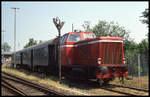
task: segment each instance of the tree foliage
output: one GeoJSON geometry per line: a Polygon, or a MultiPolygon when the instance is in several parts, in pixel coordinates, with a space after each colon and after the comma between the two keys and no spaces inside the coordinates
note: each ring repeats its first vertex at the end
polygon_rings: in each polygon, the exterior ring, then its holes
{"type": "Polygon", "coordinates": [[[117,23],[113,22],[115,21],[108,22],[104,20],[99,20],[98,25],[97,23],[94,27],[90,28],[90,22],[85,21],[87,22],[83,22],[85,23],[81,26],[83,26],[85,32],[91,32],[95,33],[97,37],[104,36],[120,37],[122,37],[124,41],[125,49],[128,48],[129,44],[131,40],[131,37],[130,39],[129,34],[130,32],[125,29],[125,28],[121,26],[117,23]]]}
{"type": "Polygon", "coordinates": [[[84,31],[92,32],[96,34],[97,37],[104,36],[108,36],[119,37],[123,37],[124,39],[128,39],[129,38],[129,34],[130,32],[125,29],[125,28],[121,26],[117,23],[113,22],[115,21],[108,22],[104,20],[99,20],[98,24],[97,24],[92,28],[90,28],[90,23],[89,22],[85,22],[82,26],[84,27],[84,31]]]}
{"type": "Polygon", "coordinates": [[[84,28],[85,32],[91,32],[90,25],[90,21],[84,21],[84,24],[81,26],[84,28]]]}
{"type": "Polygon", "coordinates": [[[149,16],[148,18],[149,14],[149,9],[144,9],[146,10],[142,12],[142,16],[139,16],[145,18],[140,21],[144,24],[147,24],[149,27],[149,16]]]}
{"type": "Polygon", "coordinates": [[[138,53],[141,53],[149,51],[149,44],[147,40],[145,39],[144,39],[139,43],[137,43],[132,40],[133,41],[128,41],[128,43],[124,46],[124,50],[127,51],[124,53],[129,54],[131,55],[129,56],[133,56],[138,53]],[[125,49],[125,47],[126,47],[126,48],[125,49]]]}
{"type": "MultiPolygon", "coordinates": [[[[149,9],[144,9],[146,10],[142,12],[142,16],[139,16],[145,18],[141,20],[140,20],[143,24],[147,24],[147,27],[149,27],[149,9]]],[[[149,36],[149,31],[148,34],[145,36],[149,36]]]]}
{"type": "Polygon", "coordinates": [[[132,56],[138,53],[139,51],[138,45],[140,45],[132,40],[131,41],[127,41],[125,45],[124,44],[124,48],[125,54],[127,54],[131,56],[132,56]]]}
{"type": "Polygon", "coordinates": [[[44,41],[40,40],[38,44],[42,43],[44,41]]]}
{"type": "Polygon", "coordinates": [[[35,45],[37,45],[37,41],[32,38],[30,38],[29,41],[24,47],[25,48],[35,45]]]}
{"type": "Polygon", "coordinates": [[[7,52],[9,52],[11,50],[11,46],[6,42],[5,41],[2,45],[2,51],[7,52]]]}
{"type": "Polygon", "coordinates": [[[144,52],[149,50],[149,44],[147,40],[145,39],[143,39],[139,44],[139,46],[138,44],[139,52],[144,52]]]}

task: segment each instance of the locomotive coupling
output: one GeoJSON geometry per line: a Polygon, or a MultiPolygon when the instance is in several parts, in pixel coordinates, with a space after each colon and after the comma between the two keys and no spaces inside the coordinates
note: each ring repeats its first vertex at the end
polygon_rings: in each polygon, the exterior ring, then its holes
{"type": "Polygon", "coordinates": [[[126,66],[124,69],[124,71],[128,71],[128,67],[126,66]]]}

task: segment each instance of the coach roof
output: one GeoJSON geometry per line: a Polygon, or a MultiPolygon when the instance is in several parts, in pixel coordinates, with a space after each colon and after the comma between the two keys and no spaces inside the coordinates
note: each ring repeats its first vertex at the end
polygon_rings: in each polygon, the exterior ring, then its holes
{"type": "MultiPolygon", "coordinates": [[[[30,47],[22,49],[23,50],[16,51],[16,53],[18,53],[26,51],[33,49],[36,49],[44,47],[50,45],[48,44],[53,44],[53,40],[55,39],[51,39],[51,40],[46,41],[36,45],[34,45],[30,47]]],[[[15,52],[11,53],[14,54],[14,53],[15,52]]]]}

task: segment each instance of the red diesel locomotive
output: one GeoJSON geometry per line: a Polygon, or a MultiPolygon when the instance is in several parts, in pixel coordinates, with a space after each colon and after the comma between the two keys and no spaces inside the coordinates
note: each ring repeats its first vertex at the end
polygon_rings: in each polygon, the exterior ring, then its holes
{"type": "Polygon", "coordinates": [[[98,82],[101,83],[106,83],[112,80],[116,77],[127,77],[128,73],[127,67],[125,64],[125,59],[123,53],[123,39],[119,37],[96,37],[94,33],[86,32],[70,32],[62,36],[61,51],[61,63],[63,68],[66,74],[67,73],[72,74],[73,77],[77,77],[81,76],[81,78],[96,79],[98,79],[98,82]]]}
{"type": "MultiPolygon", "coordinates": [[[[123,52],[123,39],[119,37],[96,37],[95,33],[87,32],[71,32],[64,34],[61,38],[61,44],[60,48],[61,56],[61,67],[62,75],[65,76],[74,78],[87,79],[97,79],[97,80],[100,84],[107,83],[117,77],[126,77],[128,76],[128,72],[127,67],[125,64],[126,63],[123,52]]],[[[16,52],[16,56],[15,58],[17,67],[25,66],[29,67],[32,71],[44,69],[44,71],[49,72],[59,72],[58,67],[58,38],[55,38],[55,39],[42,43],[38,45],[27,48],[16,52]]],[[[13,54],[12,57],[14,56],[13,54]]]]}

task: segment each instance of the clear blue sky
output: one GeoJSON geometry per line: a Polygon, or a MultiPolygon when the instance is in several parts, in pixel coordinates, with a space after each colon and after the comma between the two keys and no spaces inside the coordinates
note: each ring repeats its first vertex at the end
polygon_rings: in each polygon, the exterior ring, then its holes
{"type": "Polygon", "coordinates": [[[143,1],[145,2],[2,2],[2,30],[5,30],[4,35],[4,41],[9,43],[8,44],[12,47],[11,51],[13,51],[14,45],[14,14],[14,10],[9,8],[14,7],[18,7],[21,9],[17,10],[17,37],[16,50],[18,50],[22,49],[24,45],[28,42],[29,38],[33,38],[39,42],[39,40],[48,40],[54,38],[58,34],[55,26],[52,19],[58,16],[62,21],[66,21],[62,29],[62,34],[72,31],[72,24],[73,22],[75,28],[78,29],[83,29],[82,24],[86,21],[91,21],[91,26],[93,26],[98,23],[98,20],[105,20],[109,22],[111,21],[118,22],[118,24],[125,27],[125,29],[130,31],[130,37],[135,40],[138,44],[142,39],[146,38],[146,33],[148,33],[148,29],[146,24],[142,24],[139,20],[143,18],[140,18],[140,17],[145,9],[146,8],[148,8],[148,1],[143,1]]]}

